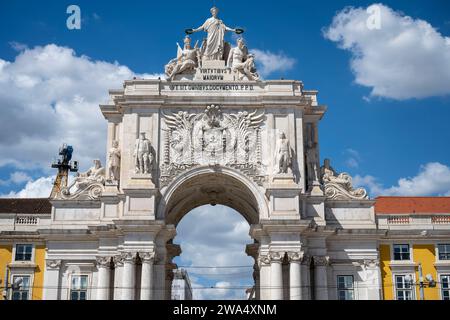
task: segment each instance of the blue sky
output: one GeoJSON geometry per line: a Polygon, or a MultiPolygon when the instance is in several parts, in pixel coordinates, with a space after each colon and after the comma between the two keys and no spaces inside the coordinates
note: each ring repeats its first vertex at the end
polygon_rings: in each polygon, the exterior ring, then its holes
{"type": "MultiPolygon", "coordinates": [[[[218,1],[220,16],[228,25],[245,27],[245,38],[249,47],[283,54],[296,60],[292,69],[271,73],[268,78],[290,78],[303,80],[306,88],[319,90],[319,102],[328,106],[328,111],[320,126],[321,157],[331,157],[334,168],[354,174],[375,176],[385,187],[393,185],[401,178],[417,176],[421,166],[431,162],[438,162],[448,166],[449,154],[448,142],[450,137],[446,119],[450,116],[449,96],[433,96],[421,99],[394,100],[389,98],[375,97],[368,102],[362,98],[370,94],[371,88],[356,84],[354,75],[350,68],[351,52],[339,49],[335,43],[323,37],[323,29],[329,27],[335,14],[347,6],[366,7],[373,3],[369,1],[247,1],[236,4],[230,1],[218,1]],[[358,152],[358,166],[348,166],[349,149],[358,152]]],[[[68,30],[65,25],[67,17],[66,7],[73,2],[61,1],[10,1],[0,3],[0,28],[5,31],[0,34],[0,59],[12,62],[19,53],[10,43],[16,42],[32,48],[52,43],[73,49],[78,56],[85,55],[96,61],[116,62],[128,67],[135,73],[162,73],[164,64],[175,54],[175,41],[181,42],[184,28],[198,26],[208,17],[211,1],[186,2],[182,1],[132,1],[113,3],[106,1],[73,1],[81,8],[82,20],[82,30],[68,30]]],[[[387,1],[383,4],[414,18],[427,21],[444,36],[450,35],[450,3],[446,1],[387,1]]],[[[23,184],[0,184],[0,193],[20,190],[23,184]]],[[[0,178],[5,179],[18,168],[9,165],[0,167],[0,178]]],[[[32,178],[49,173],[42,168],[38,175],[28,172],[32,178]]],[[[54,152],[48,155],[50,162],[54,152]]]]}
{"type": "MultiPolygon", "coordinates": [[[[264,75],[268,79],[298,79],[304,82],[305,88],[319,90],[319,102],[329,107],[320,125],[320,143],[321,159],[331,158],[334,169],[352,174],[355,184],[367,187],[371,195],[450,195],[450,87],[450,1],[386,0],[381,5],[381,27],[376,30],[355,30],[351,24],[367,18],[365,9],[375,2],[369,1],[217,1],[220,17],[229,26],[238,26],[245,29],[244,37],[250,50],[255,49],[267,58],[265,66],[259,60],[259,67],[266,68],[274,58],[286,62],[264,75]],[[348,5],[354,8],[342,12],[348,5]]],[[[212,1],[84,1],[0,1],[0,106],[3,110],[0,120],[0,196],[43,196],[48,190],[54,172],[48,167],[62,141],[72,144],[83,169],[96,157],[104,158],[106,128],[97,105],[106,101],[108,87],[120,88],[121,81],[134,75],[156,75],[162,73],[164,64],[176,53],[176,41],[181,43],[185,28],[200,26],[208,16],[212,1]],[[69,30],[66,26],[66,9],[71,3],[81,7],[81,30],[69,30]]]]}

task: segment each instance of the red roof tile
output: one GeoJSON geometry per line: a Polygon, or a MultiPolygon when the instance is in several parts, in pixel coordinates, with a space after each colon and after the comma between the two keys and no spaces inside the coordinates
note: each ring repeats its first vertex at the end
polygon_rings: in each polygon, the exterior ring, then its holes
{"type": "Polygon", "coordinates": [[[34,214],[51,214],[51,204],[48,198],[0,198],[0,214],[5,213],[11,213],[34,214]]]}
{"type": "Polygon", "coordinates": [[[386,197],[382,196],[377,198],[376,197],[375,210],[375,214],[387,214],[404,213],[429,214],[446,213],[450,213],[450,197],[386,197]]]}

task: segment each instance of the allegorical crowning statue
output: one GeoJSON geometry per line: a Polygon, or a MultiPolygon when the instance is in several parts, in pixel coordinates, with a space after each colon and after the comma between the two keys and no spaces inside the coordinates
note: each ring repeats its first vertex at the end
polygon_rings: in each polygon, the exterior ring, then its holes
{"type": "Polygon", "coordinates": [[[223,60],[224,56],[224,36],[227,31],[235,32],[240,34],[240,29],[234,29],[227,26],[217,17],[219,10],[217,7],[212,7],[210,11],[212,16],[205,21],[202,26],[194,29],[186,29],[187,33],[192,33],[200,31],[204,31],[207,32],[207,36],[206,45],[203,49],[202,60],[223,60]]]}
{"type": "Polygon", "coordinates": [[[211,10],[212,16],[205,21],[200,27],[187,29],[185,31],[187,35],[184,40],[184,46],[182,49],[177,42],[177,57],[169,61],[165,67],[165,73],[168,80],[175,80],[176,75],[190,75],[195,74],[196,69],[203,67],[207,61],[222,61],[234,76],[234,80],[247,81],[258,81],[260,78],[256,70],[255,60],[255,56],[249,53],[243,38],[238,38],[236,47],[232,48],[230,44],[224,40],[225,33],[229,31],[238,34],[245,32],[239,28],[231,28],[225,25],[224,22],[217,17],[218,12],[218,8],[214,7],[211,10]],[[207,33],[207,37],[203,39],[201,47],[197,48],[198,40],[193,48],[191,46],[191,40],[188,35],[199,31],[203,31],[207,33]]]}
{"type": "Polygon", "coordinates": [[[173,80],[176,74],[180,74],[187,71],[191,71],[198,67],[200,53],[196,43],[195,48],[191,48],[191,40],[189,36],[186,36],[184,40],[184,47],[182,50],[178,43],[177,44],[178,48],[177,57],[169,61],[169,62],[165,67],[165,72],[169,80],[173,80]]]}

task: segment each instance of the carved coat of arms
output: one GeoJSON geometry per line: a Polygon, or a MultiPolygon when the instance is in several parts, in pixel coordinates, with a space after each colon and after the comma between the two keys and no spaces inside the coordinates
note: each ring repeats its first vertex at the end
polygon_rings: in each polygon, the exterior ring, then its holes
{"type": "Polygon", "coordinates": [[[179,173],[193,167],[203,165],[222,165],[239,169],[259,182],[262,176],[261,145],[260,129],[265,116],[263,112],[251,112],[223,113],[218,105],[210,105],[202,113],[194,114],[183,111],[163,115],[167,127],[165,137],[164,162],[161,167],[161,182],[163,186],[169,182],[179,173]]]}

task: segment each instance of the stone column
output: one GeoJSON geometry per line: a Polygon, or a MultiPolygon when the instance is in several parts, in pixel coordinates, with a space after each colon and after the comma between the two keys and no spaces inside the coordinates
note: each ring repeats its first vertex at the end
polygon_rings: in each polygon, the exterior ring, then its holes
{"type": "Polygon", "coordinates": [[[121,300],[122,298],[122,283],[123,267],[124,265],[122,256],[118,255],[113,258],[114,266],[115,266],[114,281],[114,289],[113,296],[114,300],[121,300]]]}
{"type": "Polygon", "coordinates": [[[46,268],[44,277],[43,300],[58,300],[60,287],[59,284],[61,260],[52,260],[48,259],[46,262],[46,268]]]}
{"type": "Polygon", "coordinates": [[[259,298],[262,300],[268,300],[271,298],[270,283],[270,256],[268,255],[261,255],[259,258],[259,277],[260,275],[259,282],[259,298]]]}
{"type": "Polygon", "coordinates": [[[302,292],[301,269],[301,264],[304,253],[292,252],[288,254],[289,264],[289,294],[290,300],[302,300],[302,292]]]}
{"type": "Polygon", "coordinates": [[[315,296],[316,300],[328,300],[328,296],[327,273],[327,268],[329,261],[329,256],[313,256],[314,266],[315,289],[315,296]]]}
{"type": "Polygon", "coordinates": [[[302,299],[305,300],[311,300],[311,297],[310,290],[314,289],[312,287],[311,289],[310,272],[311,256],[307,255],[304,255],[301,264],[301,270],[302,278],[301,276],[302,290],[302,299]]]}
{"type": "Polygon", "coordinates": [[[97,300],[109,300],[110,292],[110,276],[111,258],[109,257],[100,256],[96,258],[96,262],[98,270],[98,274],[97,295],[97,300]]]}
{"type": "Polygon", "coordinates": [[[271,271],[270,276],[271,300],[283,300],[283,287],[282,264],[282,257],[280,253],[276,252],[272,252],[270,255],[270,269],[271,271]]]}
{"type": "Polygon", "coordinates": [[[153,300],[153,266],[155,257],[155,253],[145,252],[139,252],[139,256],[141,259],[142,264],[141,273],[141,283],[140,300],[153,300]]]}
{"type": "Polygon", "coordinates": [[[131,252],[125,252],[122,254],[124,266],[123,268],[122,283],[122,300],[134,300],[135,296],[135,292],[136,288],[135,289],[136,281],[135,277],[136,269],[136,254],[131,252]]]}

